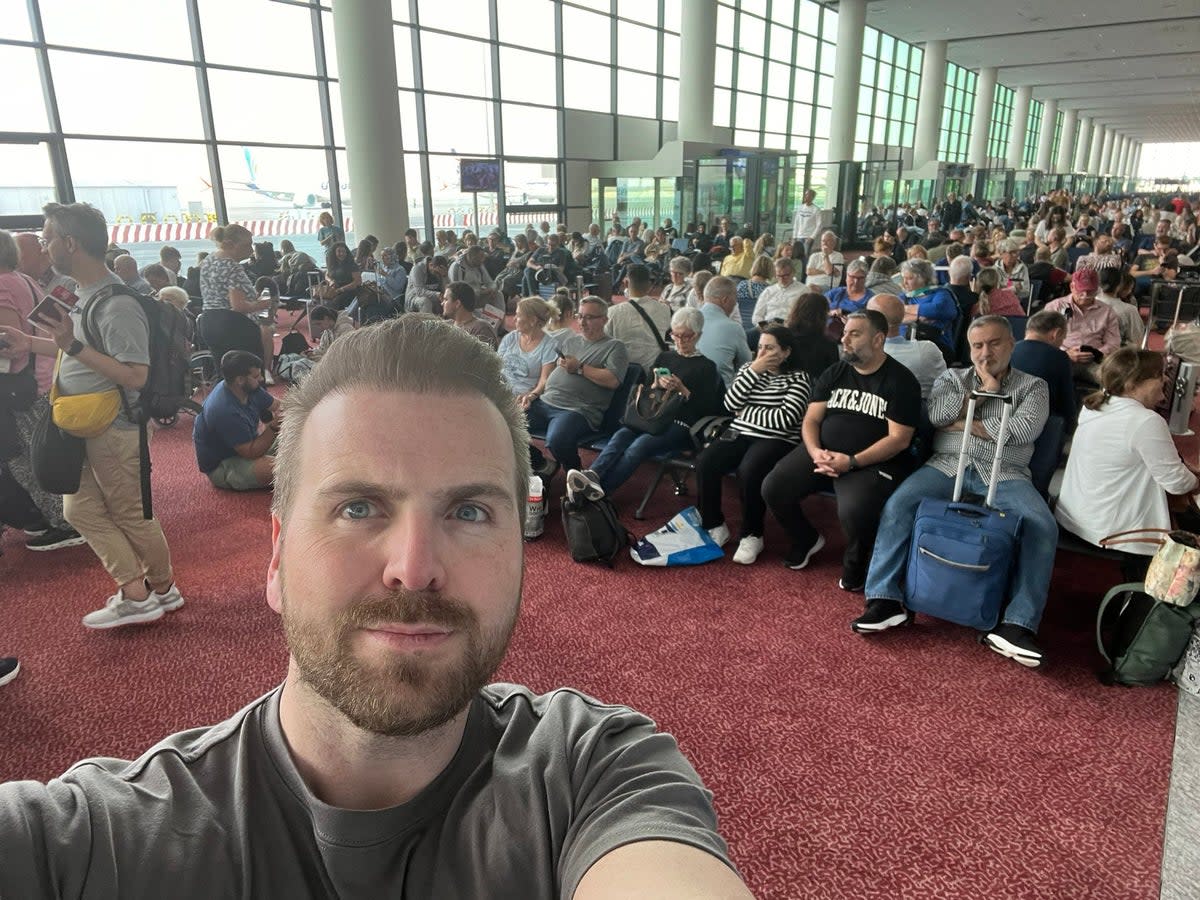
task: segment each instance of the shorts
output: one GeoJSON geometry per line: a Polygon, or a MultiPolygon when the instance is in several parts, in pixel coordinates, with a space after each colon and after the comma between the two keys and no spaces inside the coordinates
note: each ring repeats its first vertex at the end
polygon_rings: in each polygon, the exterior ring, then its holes
{"type": "Polygon", "coordinates": [[[264,489],[271,485],[260,483],[254,471],[254,465],[256,461],[239,456],[233,456],[222,461],[217,468],[207,473],[208,477],[213,485],[220,489],[239,491],[246,491],[264,489]]]}

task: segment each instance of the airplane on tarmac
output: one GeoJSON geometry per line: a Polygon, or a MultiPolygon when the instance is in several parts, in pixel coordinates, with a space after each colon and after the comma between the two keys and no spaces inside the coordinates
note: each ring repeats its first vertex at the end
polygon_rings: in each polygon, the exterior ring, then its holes
{"type": "MultiPolygon", "coordinates": [[[[244,190],[278,202],[291,205],[294,209],[304,209],[329,208],[331,204],[328,181],[322,181],[318,188],[302,187],[289,190],[281,189],[283,185],[266,186],[259,181],[256,165],[251,150],[247,147],[242,147],[243,153],[249,177],[247,181],[225,180],[226,189],[244,190]]],[[[340,184],[342,202],[348,204],[350,197],[350,186],[347,181],[340,184]]],[[[211,184],[205,181],[205,186],[211,190],[211,184]]]]}

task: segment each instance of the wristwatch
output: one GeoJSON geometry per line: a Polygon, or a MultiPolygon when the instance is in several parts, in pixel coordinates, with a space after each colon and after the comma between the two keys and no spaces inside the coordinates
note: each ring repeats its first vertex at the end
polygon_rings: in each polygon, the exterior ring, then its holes
{"type": "Polygon", "coordinates": [[[75,339],[68,348],[65,349],[64,353],[68,356],[73,357],[77,355],[84,349],[85,345],[79,340],[75,339]]]}
{"type": "Polygon", "coordinates": [[[848,470],[853,471],[858,470],[859,466],[854,454],[848,454],[848,470]]]}

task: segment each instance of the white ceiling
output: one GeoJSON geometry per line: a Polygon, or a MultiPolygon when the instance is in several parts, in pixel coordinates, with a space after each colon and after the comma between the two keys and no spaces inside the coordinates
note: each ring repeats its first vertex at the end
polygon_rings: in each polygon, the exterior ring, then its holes
{"type": "Polygon", "coordinates": [[[912,43],[921,44],[928,40],[947,39],[949,60],[976,71],[983,67],[996,66],[1000,83],[1011,88],[1032,84],[1035,99],[1059,98],[1061,109],[1077,108],[1080,114],[1144,143],[1200,141],[1200,0],[1024,0],[868,0],[867,24],[912,43]]]}

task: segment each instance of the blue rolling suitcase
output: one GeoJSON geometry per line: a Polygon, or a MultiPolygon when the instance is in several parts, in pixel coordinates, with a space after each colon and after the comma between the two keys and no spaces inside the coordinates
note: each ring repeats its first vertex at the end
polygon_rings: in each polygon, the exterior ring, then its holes
{"type": "Polygon", "coordinates": [[[1011,396],[972,391],[968,401],[963,443],[959,458],[952,502],[926,498],[918,507],[906,570],[905,605],[909,610],[984,631],[993,630],[1005,603],[1019,546],[1022,517],[993,509],[1001,457],[1013,404],[1011,396]],[[1003,404],[1000,432],[984,506],[961,502],[971,425],[977,400],[1000,400],[1003,404]]]}

